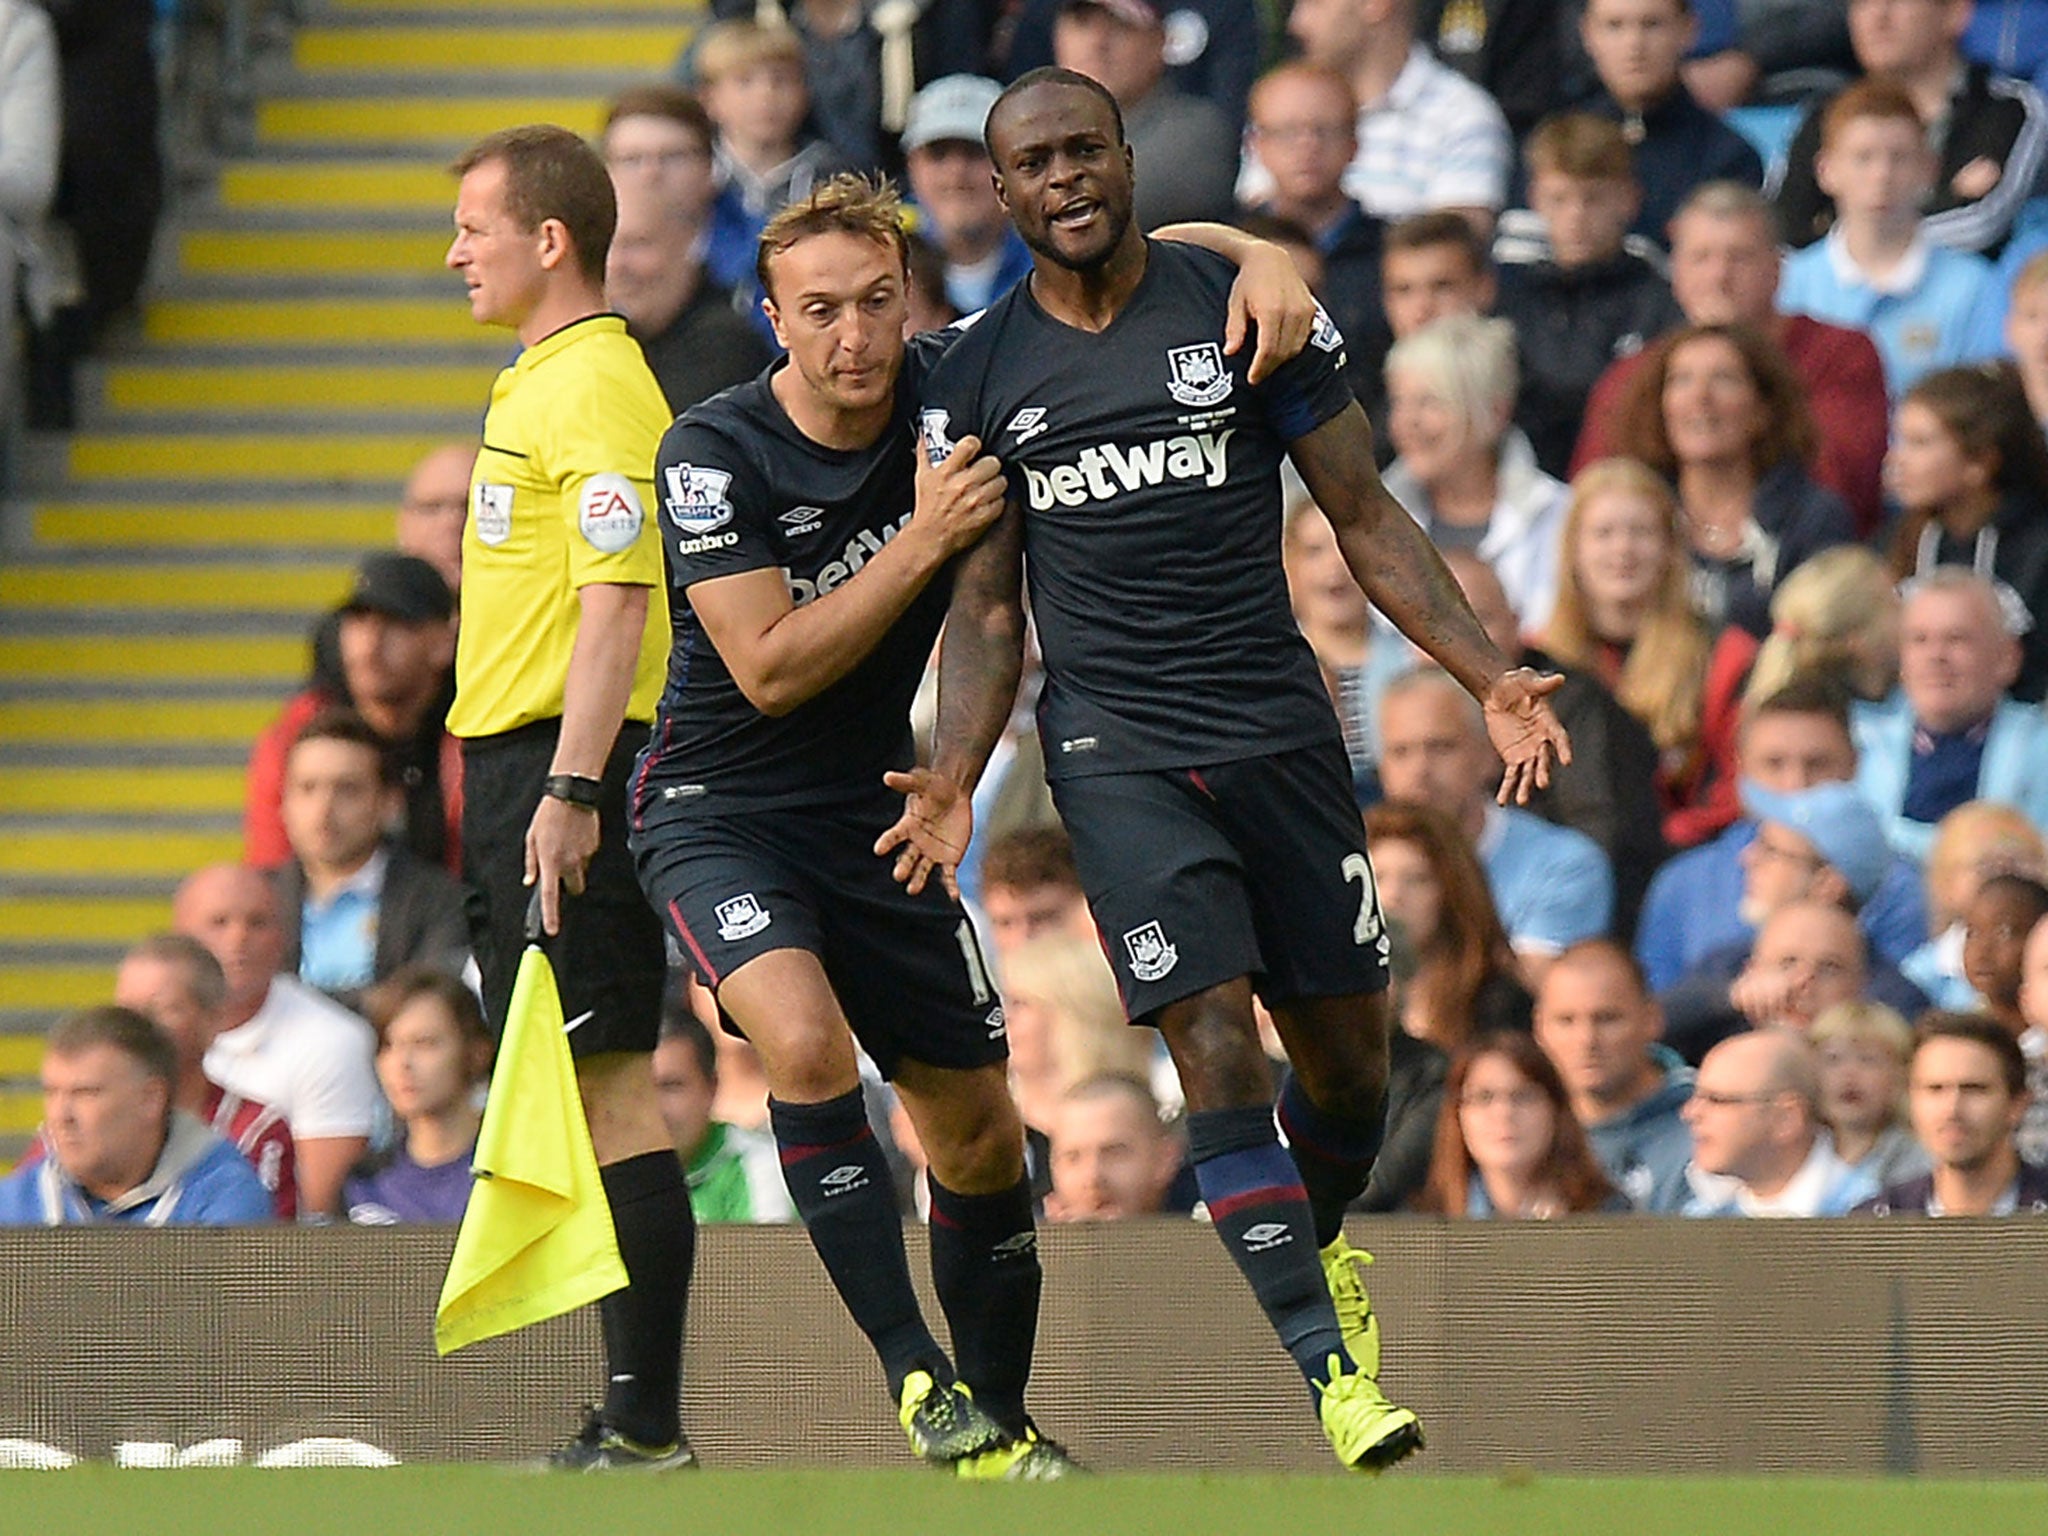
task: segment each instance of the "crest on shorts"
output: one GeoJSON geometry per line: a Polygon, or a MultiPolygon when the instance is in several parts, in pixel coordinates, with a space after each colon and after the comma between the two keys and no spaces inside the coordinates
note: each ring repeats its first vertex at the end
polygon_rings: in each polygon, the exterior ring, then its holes
{"type": "Polygon", "coordinates": [[[765,929],[771,922],[771,915],[761,907],[753,893],[746,892],[717,904],[714,910],[718,921],[720,938],[727,942],[735,942],[751,936],[765,929]]]}
{"type": "Polygon", "coordinates": [[[1169,393],[1177,403],[1192,407],[1208,407],[1219,403],[1231,394],[1235,381],[1227,369],[1219,345],[1211,341],[1195,345],[1169,349],[1166,355],[1170,366],[1169,393]]]}
{"type": "Polygon", "coordinates": [[[1125,933],[1122,938],[1133,974],[1139,981],[1149,983],[1161,980],[1174,968],[1178,960],[1177,948],[1167,941],[1159,922],[1155,920],[1125,933]]]}
{"type": "Polygon", "coordinates": [[[720,527],[733,516],[733,508],[728,496],[732,475],[725,471],[681,463],[665,467],[664,474],[666,486],[665,507],[672,522],[687,535],[702,535],[720,527]]]}

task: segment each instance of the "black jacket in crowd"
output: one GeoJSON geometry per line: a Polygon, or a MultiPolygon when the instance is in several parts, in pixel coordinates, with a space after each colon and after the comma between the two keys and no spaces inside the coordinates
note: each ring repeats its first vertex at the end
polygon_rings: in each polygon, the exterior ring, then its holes
{"type": "Polygon", "coordinates": [[[1592,386],[1613,361],[1638,351],[1651,339],[1685,322],[1666,280],[1639,257],[1624,251],[1605,261],[1568,269],[1547,260],[1525,265],[1503,265],[1498,312],[1514,324],[1523,376],[1515,421],[1529,436],[1540,466],[1551,475],[1568,480],[1570,460],[1592,386]]]}
{"type": "MultiPolygon", "coordinates": [[[[408,964],[423,964],[452,976],[461,976],[470,954],[470,934],[461,890],[447,873],[400,846],[387,844],[388,861],[379,904],[373,973],[380,982],[408,964]]],[[[306,885],[303,867],[294,860],[272,871],[288,943],[281,969],[295,975],[301,962],[301,924],[306,885]]],[[[330,994],[344,1006],[360,1011],[361,991],[350,989],[330,994]]]]}
{"type": "MultiPolygon", "coordinates": [[[[1983,64],[1968,64],[1950,101],[1945,129],[1938,134],[1939,169],[1924,228],[1928,239],[1940,245],[1995,256],[2007,240],[2020,208],[2034,193],[2048,146],[2048,107],[2030,84],[1993,75],[1983,64]],[[2001,168],[1997,182],[1986,191],[1956,187],[1957,176],[1979,159],[2001,168]]],[[[1806,114],[1789,145],[1781,181],[1773,190],[1782,236],[1789,246],[1804,247],[1825,235],[1835,219],[1832,200],[1817,187],[1814,168],[1827,101],[1821,101],[1806,114]]]]}

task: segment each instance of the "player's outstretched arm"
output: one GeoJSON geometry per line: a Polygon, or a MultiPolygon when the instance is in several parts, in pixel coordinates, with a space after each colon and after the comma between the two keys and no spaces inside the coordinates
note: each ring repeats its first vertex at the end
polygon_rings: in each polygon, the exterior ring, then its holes
{"type": "Polygon", "coordinates": [[[961,562],[943,634],[939,667],[939,710],[932,766],[884,776],[888,787],[906,795],[905,813],[875,843],[878,856],[895,855],[894,874],[913,893],[920,892],[935,869],[949,891],[957,895],[955,873],[972,837],[971,793],[1010,718],[1021,674],[1025,624],[1022,603],[1022,510],[1013,500],[979,545],[961,562]]]}
{"type": "Polygon", "coordinates": [[[810,604],[795,606],[781,570],[758,569],[690,584],[689,601],[741,691],[755,708],[772,717],[788,713],[846,676],[868,656],[938,572],[980,537],[1001,511],[1005,492],[999,461],[979,454],[979,442],[970,436],[961,440],[943,462],[933,466],[921,450],[917,453],[916,502],[911,521],[850,579],[810,604]]]}
{"type": "Polygon", "coordinates": [[[1509,666],[1485,633],[1456,580],[1418,524],[1385,489],[1373,458],[1371,429],[1356,403],[1290,446],[1290,453],[1315,499],[1330,520],[1347,564],[1369,598],[1412,640],[1482,703],[1490,735],[1506,766],[1498,799],[1525,804],[1532,790],[1548,785],[1553,763],[1570,763],[1569,738],[1545,699],[1564,679],[1509,666]]]}
{"type": "Polygon", "coordinates": [[[1241,268],[1230,292],[1223,351],[1234,356],[1254,330],[1258,340],[1246,381],[1257,385],[1302,351],[1311,337],[1318,303],[1284,248],[1223,224],[1191,222],[1161,226],[1154,237],[1194,245],[1225,257],[1241,268]]]}

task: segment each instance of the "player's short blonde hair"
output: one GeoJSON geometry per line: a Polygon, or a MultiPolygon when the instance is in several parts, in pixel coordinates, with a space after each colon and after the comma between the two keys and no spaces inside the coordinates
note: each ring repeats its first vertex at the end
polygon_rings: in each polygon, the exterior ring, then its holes
{"type": "Polygon", "coordinates": [[[1588,113],[1560,113],[1544,119],[1531,133],[1524,148],[1524,161],[1531,178],[1543,171],[1580,180],[1635,182],[1636,177],[1631,149],[1619,123],[1588,113]]]}
{"type": "Polygon", "coordinates": [[[802,201],[790,203],[773,216],[762,231],[757,248],[757,275],[763,292],[773,299],[770,271],[772,259],[808,239],[828,233],[846,233],[894,249],[908,274],[908,245],[903,204],[892,182],[847,172],[827,180],[802,201]]]}

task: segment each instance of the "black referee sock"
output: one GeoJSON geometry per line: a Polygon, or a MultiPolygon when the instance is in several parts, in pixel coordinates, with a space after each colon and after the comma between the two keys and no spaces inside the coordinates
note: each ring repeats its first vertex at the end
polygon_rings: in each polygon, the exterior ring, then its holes
{"type": "Polygon", "coordinates": [[[1375,1114],[1368,1120],[1352,1120],[1317,1106],[1290,1071],[1279,1095],[1278,1118],[1314,1214],[1317,1248],[1326,1247],[1341,1234],[1345,1210],[1365,1191],[1384,1136],[1387,1098],[1381,1095],[1375,1114]]]}
{"type": "Polygon", "coordinates": [[[1218,1235],[1245,1276],[1281,1342],[1311,1384],[1328,1382],[1330,1357],[1348,1360],[1313,1236],[1313,1217],[1295,1165],[1278,1142],[1270,1109],[1260,1106],[1191,1112],[1186,1123],[1198,1185],[1218,1235]]]}
{"type": "Polygon", "coordinates": [[[646,1446],[664,1446],[679,1438],[679,1397],[685,1309],[695,1247],[695,1222],[680,1161],[673,1152],[656,1150],[601,1167],[600,1172],[629,1286],[602,1299],[600,1309],[609,1376],[603,1411],[604,1422],[624,1436],[646,1446]]]}
{"type": "Polygon", "coordinates": [[[899,1398],[905,1377],[923,1369],[944,1385],[953,1382],[952,1369],[925,1322],[911,1284],[899,1211],[887,1162],[870,1128],[860,1090],[821,1103],[797,1104],[770,1098],[769,1112],[787,1186],[820,1257],[853,1318],[872,1343],[885,1371],[892,1400],[899,1398]]]}
{"type": "Polygon", "coordinates": [[[1026,1425],[1024,1398],[1033,1356],[1042,1282],[1029,1180],[1024,1178],[1009,1190],[983,1195],[959,1195],[929,1178],[931,1261],[935,1289],[951,1330],[960,1378],[972,1389],[976,1402],[1012,1435],[1022,1435],[1026,1425]]]}

